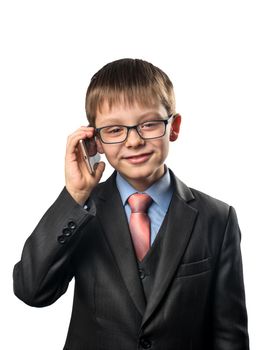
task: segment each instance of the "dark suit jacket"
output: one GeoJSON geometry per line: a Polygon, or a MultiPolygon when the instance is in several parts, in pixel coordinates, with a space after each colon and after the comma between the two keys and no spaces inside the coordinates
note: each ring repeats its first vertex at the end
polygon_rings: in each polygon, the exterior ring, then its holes
{"type": "Polygon", "coordinates": [[[240,247],[240,232],[235,212],[233,208],[196,190],[190,189],[171,173],[174,181],[174,194],[165,220],[167,224],[162,240],[161,252],[151,293],[146,303],[129,232],[127,220],[115,182],[115,173],[107,181],[96,187],[89,202],[90,210],[85,210],[75,202],[65,189],[43,217],[35,230],[25,243],[21,260],[14,268],[14,293],[27,304],[39,307],[46,306],[56,301],[66,291],[71,278],[75,278],[74,300],[71,320],[64,350],[128,350],[143,349],[168,350],[249,350],[247,328],[247,322],[240,247]]]}

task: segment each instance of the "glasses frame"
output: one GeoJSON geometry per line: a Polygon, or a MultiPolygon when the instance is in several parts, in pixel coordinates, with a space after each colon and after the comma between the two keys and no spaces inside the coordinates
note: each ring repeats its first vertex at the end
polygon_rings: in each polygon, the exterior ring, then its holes
{"type": "Polygon", "coordinates": [[[141,139],[146,140],[155,139],[160,138],[164,136],[166,132],[167,125],[171,119],[173,117],[177,117],[178,114],[171,114],[166,118],[168,119],[148,120],[147,121],[131,126],[121,125],[119,124],[106,126],[99,128],[95,128],[95,132],[98,137],[102,143],[107,144],[115,144],[124,143],[127,139],[129,135],[130,130],[134,129],[140,137],[141,139]],[[113,142],[105,142],[102,138],[100,133],[101,131],[102,130],[106,128],[112,127],[114,126],[125,127],[127,131],[125,139],[121,141],[113,142]],[[162,135],[155,137],[146,138],[141,135],[138,129],[142,124],[146,123],[148,122],[163,122],[165,126],[164,131],[164,132],[162,135]]]}

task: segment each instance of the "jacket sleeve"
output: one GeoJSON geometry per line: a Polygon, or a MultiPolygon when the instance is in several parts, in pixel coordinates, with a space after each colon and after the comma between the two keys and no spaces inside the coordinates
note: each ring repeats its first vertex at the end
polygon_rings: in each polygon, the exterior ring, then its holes
{"type": "Polygon", "coordinates": [[[213,333],[214,350],[249,350],[249,342],[247,328],[247,314],[246,310],[242,263],[240,244],[241,236],[235,211],[231,206],[230,209],[228,219],[217,265],[215,288],[213,316],[214,321],[213,325],[214,335],[213,333]]]}
{"type": "Polygon", "coordinates": [[[79,241],[83,233],[83,226],[95,216],[95,204],[86,210],[76,203],[64,187],[57,199],[44,215],[31,235],[25,243],[22,254],[21,260],[14,266],[13,275],[13,285],[15,295],[27,304],[31,306],[41,307],[49,305],[56,301],[62,294],[66,292],[68,285],[74,274],[71,262],[71,255],[79,241]]]}

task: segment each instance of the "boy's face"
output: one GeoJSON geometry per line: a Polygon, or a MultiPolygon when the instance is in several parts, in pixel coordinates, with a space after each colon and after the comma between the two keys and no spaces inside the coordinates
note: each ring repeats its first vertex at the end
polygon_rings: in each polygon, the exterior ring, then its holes
{"type": "MultiPolygon", "coordinates": [[[[175,119],[171,118],[167,126],[165,135],[159,138],[146,140],[141,138],[134,128],[129,131],[128,137],[125,142],[114,144],[107,144],[103,143],[98,138],[97,142],[98,152],[104,153],[110,164],[135,188],[140,191],[144,191],[163,175],[165,170],[164,165],[165,160],[168,154],[169,146],[169,141],[174,141],[178,136],[180,125],[180,116],[175,119]]],[[[167,119],[168,115],[166,110],[161,104],[151,107],[143,107],[136,104],[130,107],[122,105],[114,106],[109,110],[108,105],[104,104],[100,112],[98,111],[96,118],[96,127],[99,128],[106,126],[120,125],[133,126],[148,121],[159,119],[167,119]]]]}

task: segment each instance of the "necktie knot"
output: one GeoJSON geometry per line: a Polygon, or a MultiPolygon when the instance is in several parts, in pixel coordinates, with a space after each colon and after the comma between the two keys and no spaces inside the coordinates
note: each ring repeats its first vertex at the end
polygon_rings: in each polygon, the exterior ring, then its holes
{"type": "Polygon", "coordinates": [[[147,213],[149,207],[152,201],[152,199],[148,194],[142,193],[135,193],[128,198],[128,202],[132,213],[147,213]]]}

